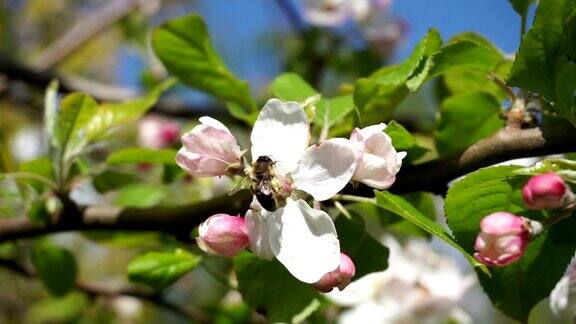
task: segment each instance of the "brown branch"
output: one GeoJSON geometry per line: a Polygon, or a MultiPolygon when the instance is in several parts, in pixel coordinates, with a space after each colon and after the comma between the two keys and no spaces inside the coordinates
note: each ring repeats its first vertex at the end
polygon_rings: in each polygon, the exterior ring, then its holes
{"type": "MultiPolygon", "coordinates": [[[[112,298],[122,296],[129,296],[144,300],[171,311],[185,318],[185,319],[203,323],[209,323],[209,317],[199,310],[175,304],[164,299],[160,293],[150,293],[133,287],[129,287],[121,289],[108,287],[103,285],[79,281],[75,284],[77,289],[85,293],[92,298],[101,297],[112,298]]],[[[36,274],[34,270],[29,267],[14,260],[8,259],[0,258],[0,266],[11,271],[16,274],[29,278],[36,278],[36,274]]]]}
{"type": "Polygon", "coordinates": [[[56,41],[34,57],[32,60],[32,65],[41,70],[51,68],[73,53],[91,38],[109,26],[113,24],[130,13],[138,7],[139,0],[114,0],[107,3],[93,12],[75,19],[76,23],[56,41]]]}
{"type": "Polygon", "coordinates": [[[241,214],[245,213],[252,199],[251,194],[245,191],[237,194],[233,197],[224,196],[200,203],[175,207],[156,207],[147,209],[104,207],[91,207],[75,212],[70,212],[64,215],[60,215],[57,219],[48,224],[44,224],[30,221],[26,218],[22,218],[0,221],[0,243],[7,241],[58,232],[75,231],[92,231],[96,230],[119,231],[154,231],[170,234],[182,241],[190,241],[190,231],[210,216],[218,213],[241,214]]]}
{"type": "MultiPolygon", "coordinates": [[[[87,93],[99,101],[114,101],[130,99],[139,93],[132,89],[122,88],[121,90],[109,91],[111,89],[116,89],[116,86],[106,85],[92,81],[80,79],[80,84],[78,77],[74,77],[61,75],[53,71],[38,71],[28,66],[11,59],[8,57],[0,54],[0,74],[4,75],[10,80],[19,80],[37,88],[41,91],[45,91],[52,79],[58,79],[60,83],[60,91],[64,93],[77,92],[77,91],[87,93]]],[[[177,100],[173,100],[161,99],[150,111],[173,117],[191,119],[195,119],[208,114],[215,118],[240,124],[237,120],[232,118],[224,106],[219,104],[213,104],[204,106],[190,105],[177,100]]]]}
{"type": "MultiPolygon", "coordinates": [[[[110,207],[91,207],[72,215],[64,216],[47,225],[31,222],[25,218],[0,221],[0,242],[65,231],[111,230],[118,231],[158,231],[170,234],[183,241],[190,241],[190,231],[208,217],[216,213],[243,214],[248,208],[252,198],[249,192],[243,191],[231,197],[225,196],[197,204],[177,207],[157,207],[149,209],[122,209],[110,207]]],[[[510,131],[504,130],[473,145],[463,153],[453,158],[434,161],[416,166],[406,167],[401,170],[391,191],[398,193],[425,191],[441,194],[445,194],[448,182],[477,169],[512,159],[576,151],[576,128],[568,126],[546,130],[536,128],[510,131]]],[[[373,189],[366,186],[355,188],[347,187],[343,193],[369,197],[373,196],[373,189]]]]}

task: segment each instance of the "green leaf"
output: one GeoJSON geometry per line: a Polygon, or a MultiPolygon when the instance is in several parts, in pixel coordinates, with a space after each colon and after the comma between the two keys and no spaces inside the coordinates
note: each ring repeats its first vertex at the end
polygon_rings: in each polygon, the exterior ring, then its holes
{"type": "Polygon", "coordinates": [[[135,183],[139,181],[135,175],[131,173],[119,172],[110,170],[106,170],[92,177],[92,183],[95,189],[100,193],[104,193],[109,191],[116,190],[124,186],[135,183]]]}
{"type": "Polygon", "coordinates": [[[45,185],[48,181],[54,182],[55,176],[52,160],[47,157],[41,157],[36,159],[27,161],[23,163],[19,166],[19,171],[36,175],[43,177],[46,180],[42,181],[34,181],[31,177],[29,182],[32,186],[37,192],[42,192],[45,185]]]}
{"type": "Polygon", "coordinates": [[[115,205],[122,207],[149,208],[158,204],[167,197],[169,193],[166,187],[156,184],[148,184],[136,183],[123,187],[118,193],[114,201],[115,205]]]}
{"type": "Polygon", "coordinates": [[[431,65],[430,61],[433,53],[440,47],[442,42],[437,31],[432,28],[416,46],[407,60],[400,64],[392,66],[385,67],[377,71],[368,78],[364,78],[357,80],[354,86],[354,92],[353,97],[355,105],[359,108],[363,121],[367,124],[376,123],[390,118],[396,107],[405,96],[411,91],[415,91],[425,79],[431,65]]]}
{"type": "Polygon", "coordinates": [[[161,95],[175,84],[175,79],[168,79],[155,87],[146,95],[133,99],[118,103],[107,103],[101,104],[87,126],[86,137],[88,141],[97,140],[102,138],[109,134],[113,129],[121,125],[131,123],[137,120],[153,107],[159,99],[161,95]]]}
{"type": "Polygon", "coordinates": [[[354,109],[353,95],[342,95],[329,99],[323,98],[318,102],[317,107],[316,114],[314,120],[315,123],[321,126],[331,126],[337,123],[343,119],[347,114],[351,113],[354,109]]]}
{"type": "Polygon", "coordinates": [[[480,92],[469,92],[450,97],[443,101],[441,105],[439,124],[435,133],[435,139],[438,152],[441,156],[449,156],[463,151],[471,145],[480,140],[492,135],[504,126],[504,121],[501,117],[502,110],[497,99],[488,93],[480,92]]]}
{"type": "MultiPolygon", "coordinates": [[[[483,273],[479,273],[481,284],[495,306],[514,319],[526,322],[531,309],[541,300],[547,297],[564,272],[573,255],[576,245],[576,217],[572,216],[554,225],[530,243],[522,259],[503,268],[490,268],[491,278],[483,273]]],[[[516,176],[515,172],[521,167],[515,166],[498,166],[478,170],[455,183],[448,192],[445,204],[445,209],[449,225],[452,229],[458,242],[472,254],[475,238],[479,231],[479,224],[482,218],[496,211],[506,211],[534,219],[545,217],[541,212],[526,210],[521,197],[521,189],[528,178],[523,176],[516,176]]]]}
{"type": "Polygon", "coordinates": [[[295,73],[286,73],[279,76],[274,80],[270,86],[271,90],[275,97],[283,101],[294,101],[301,102],[319,93],[301,77],[295,73]]]}
{"type": "Polygon", "coordinates": [[[462,252],[472,266],[482,271],[487,272],[486,267],[477,261],[455,241],[453,237],[448,233],[437,223],[424,215],[418,210],[403,198],[385,191],[375,191],[376,201],[379,206],[396,214],[402,217],[421,228],[427,232],[441,239],[461,252],[462,252]]]}
{"type": "Polygon", "coordinates": [[[534,0],[509,0],[509,1],[516,12],[521,16],[526,16],[530,5],[534,0]]]}
{"type": "Polygon", "coordinates": [[[368,234],[366,230],[364,222],[358,213],[351,211],[352,219],[341,216],[337,218],[335,223],[339,237],[341,251],[349,256],[353,261],[356,268],[355,278],[359,278],[369,273],[383,271],[388,268],[388,262],[389,252],[388,248],[383,245],[368,234]]]}
{"type": "Polygon", "coordinates": [[[211,43],[207,27],[201,17],[197,15],[188,15],[169,20],[154,30],[152,37],[152,45],[156,54],[170,73],[189,86],[200,89],[214,96],[236,105],[236,109],[230,110],[235,116],[247,121],[256,111],[255,105],[251,97],[247,82],[239,80],[229,71],[211,43]]]}
{"type": "Polygon", "coordinates": [[[571,61],[576,63],[576,11],[573,11],[569,17],[566,24],[566,28],[567,34],[566,33],[567,45],[567,49],[568,55],[571,61]]]}
{"type": "Polygon", "coordinates": [[[73,254],[66,250],[47,243],[34,244],[31,254],[31,260],[38,274],[47,290],[53,295],[57,297],[63,296],[75,287],[77,274],[77,265],[73,254]]]}
{"type": "Polygon", "coordinates": [[[420,146],[416,138],[411,134],[401,125],[395,121],[390,121],[384,131],[385,133],[389,135],[392,140],[392,144],[397,151],[406,151],[408,155],[406,159],[408,161],[415,161],[427,152],[429,150],[421,146],[420,146]]]}
{"type": "Polygon", "coordinates": [[[566,55],[566,38],[568,34],[566,22],[568,18],[576,8],[576,2],[572,0],[540,0],[532,27],[523,38],[508,78],[509,84],[526,90],[538,93],[551,102],[555,102],[555,69],[560,58],[566,55]]]}
{"type": "Polygon", "coordinates": [[[576,102],[576,64],[568,59],[567,57],[561,57],[558,62],[554,74],[554,87],[556,102],[556,109],[561,117],[565,118],[576,126],[576,118],[575,114],[576,102]]]}
{"type": "Polygon", "coordinates": [[[59,298],[46,298],[40,299],[38,303],[29,306],[26,311],[25,318],[23,322],[31,324],[60,323],[80,323],[82,317],[91,305],[86,294],[78,292],[71,292],[71,293],[59,298]]]}
{"type": "Polygon", "coordinates": [[[56,128],[56,124],[58,113],[58,89],[59,85],[57,80],[52,80],[46,90],[44,100],[44,128],[46,136],[50,144],[49,147],[49,151],[52,153],[57,146],[56,128]]]}
{"type": "Polygon", "coordinates": [[[137,148],[126,148],[112,153],[107,157],[106,163],[114,165],[115,164],[138,163],[163,164],[175,164],[176,151],[171,149],[159,149],[137,148]]]}
{"type": "MultiPolygon", "coordinates": [[[[84,128],[95,114],[97,105],[96,101],[88,95],[80,93],[72,93],[65,97],[60,103],[60,108],[57,116],[55,134],[57,141],[58,148],[65,160],[78,153],[84,146],[87,142],[84,128]]],[[[60,162],[65,164],[65,161],[60,162]]]]}
{"type": "Polygon", "coordinates": [[[171,252],[151,252],[138,256],[131,260],[128,266],[128,276],[130,281],[137,283],[145,284],[159,290],[167,287],[171,285],[198,265],[202,258],[180,249],[171,252]]]}
{"type": "Polygon", "coordinates": [[[433,65],[428,75],[429,78],[454,71],[471,70],[476,70],[482,72],[491,72],[501,60],[501,56],[491,48],[474,41],[466,40],[460,40],[452,43],[442,48],[435,53],[433,57],[433,65]]]}
{"type": "Polygon", "coordinates": [[[234,265],[238,281],[238,289],[246,303],[256,310],[263,311],[268,321],[272,323],[292,323],[302,321],[319,306],[317,299],[319,295],[312,286],[299,281],[292,276],[277,260],[269,261],[260,259],[253,255],[248,253],[242,253],[234,259],[234,265]]]}

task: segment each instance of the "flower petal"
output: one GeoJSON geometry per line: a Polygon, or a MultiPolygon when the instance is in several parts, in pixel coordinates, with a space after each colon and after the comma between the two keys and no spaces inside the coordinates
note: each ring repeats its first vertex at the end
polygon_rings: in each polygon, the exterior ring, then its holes
{"type": "Polygon", "coordinates": [[[269,212],[262,208],[255,198],[251,205],[251,209],[247,211],[245,218],[245,222],[250,244],[250,248],[253,253],[260,258],[269,260],[273,259],[274,255],[271,249],[268,236],[267,215],[268,217],[269,212]]]}
{"type": "Polygon", "coordinates": [[[341,138],[333,138],[308,148],[299,164],[298,168],[292,175],[293,183],[292,187],[306,192],[313,196],[316,200],[321,201],[329,199],[341,190],[350,180],[356,168],[356,160],[355,151],[352,144],[349,140],[341,138]]]}
{"type": "Polygon", "coordinates": [[[276,168],[281,174],[285,174],[295,169],[298,162],[307,148],[309,139],[309,126],[307,117],[301,105],[296,102],[288,102],[284,103],[277,99],[270,99],[266,104],[260,113],[254,125],[251,135],[252,149],[251,147],[252,159],[254,161],[261,156],[269,156],[276,164],[276,168]]]}
{"type": "Polygon", "coordinates": [[[330,217],[323,211],[311,208],[304,200],[295,201],[288,197],[286,206],[274,212],[269,214],[268,224],[270,245],[275,256],[287,269],[294,277],[306,283],[315,283],[327,273],[335,270],[340,265],[340,248],[335,227],[330,217]]]}

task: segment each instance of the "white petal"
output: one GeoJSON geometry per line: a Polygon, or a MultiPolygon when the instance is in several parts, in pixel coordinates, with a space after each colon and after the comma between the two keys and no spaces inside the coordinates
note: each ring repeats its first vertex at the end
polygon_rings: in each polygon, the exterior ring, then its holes
{"type": "Polygon", "coordinates": [[[271,249],[268,236],[268,229],[266,215],[268,212],[260,207],[256,199],[255,198],[251,206],[258,206],[258,208],[248,210],[245,216],[245,222],[250,243],[250,250],[256,255],[261,258],[269,260],[273,259],[274,255],[271,249]]]}
{"type": "Polygon", "coordinates": [[[315,283],[325,274],[334,270],[340,265],[340,248],[335,227],[330,217],[323,211],[311,208],[304,200],[295,201],[288,198],[286,206],[274,212],[269,214],[268,222],[270,245],[276,257],[294,277],[306,283],[315,283]]]}
{"type": "Polygon", "coordinates": [[[298,168],[291,177],[294,180],[293,187],[311,194],[318,201],[329,199],[341,190],[350,180],[356,168],[356,159],[353,145],[349,140],[341,138],[333,138],[308,148],[299,164],[298,168]]]}
{"type": "Polygon", "coordinates": [[[298,162],[307,148],[309,139],[309,126],[307,117],[301,105],[296,102],[288,102],[284,103],[277,99],[270,99],[266,104],[260,113],[254,125],[251,135],[252,149],[251,147],[252,159],[254,161],[261,156],[268,156],[275,162],[277,170],[282,174],[290,172],[296,168],[298,162]]]}

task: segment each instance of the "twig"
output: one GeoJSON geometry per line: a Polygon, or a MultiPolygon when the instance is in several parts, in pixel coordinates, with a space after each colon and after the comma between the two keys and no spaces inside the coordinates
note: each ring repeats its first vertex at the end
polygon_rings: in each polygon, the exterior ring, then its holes
{"type": "Polygon", "coordinates": [[[41,70],[51,68],[80,48],[84,43],[107,27],[111,25],[130,13],[138,6],[138,0],[115,0],[107,3],[100,8],[89,14],[81,17],[77,17],[76,22],[69,30],[56,41],[50,45],[42,52],[32,58],[32,65],[41,70]]]}
{"type": "MultiPolygon", "coordinates": [[[[43,91],[53,79],[58,79],[60,84],[59,90],[64,93],[68,93],[78,91],[87,93],[99,101],[111,101],[131,99],[128,94],[138,95],[136,90],[125,88],[109,92],[109,90],[117,86],[106,85],[93,81],[83,79],[79,85],[77,77],[65,76],[49,71],[37,71],[29,67],[0,54],[0,73],[12,80],[19,80],[36,87],[43,91]]],[[[239,124],[237,120],[232,118],[223,105],[214,104],[203,106],[193,106],[177,100],[161,99],[150,111],[173,117],[193,119],[209,114],[215,118],[239,124]]]]}
{"type": "Polygon", "coordinates": [[[294,31],[298,34],[303,35],[305,31],[305,27],[303,22],[297,10],[292,3],[288,0],[276,0],[276,2],[286,17],[290,25],[294,31]]]}
{"type": "MultiPolygon", "coordinates": [[[[75,284],[77,289],[85,293],[92,298],[99,297],[104,297],[111,298],[121,296],[129,296],[141,299],[152,303],[178,314],[186,319],[204,323],[208,323],[209,319],[206,314],[198,310],[172,303],[166,300],[159,293],[148,293],[139,289],[131,288],[115,289],[92,283],[88,283],[79,281],[75,284]]],[[[0,267],[3,267],[19,275],[29,278],[35,278],[36,274],[34,270],[14,260],[0,258],[0,267]]]]}

